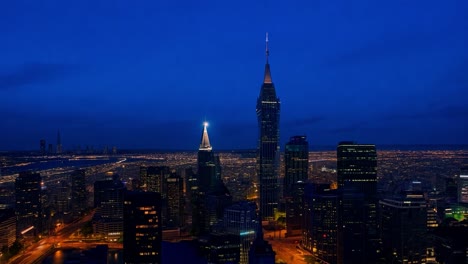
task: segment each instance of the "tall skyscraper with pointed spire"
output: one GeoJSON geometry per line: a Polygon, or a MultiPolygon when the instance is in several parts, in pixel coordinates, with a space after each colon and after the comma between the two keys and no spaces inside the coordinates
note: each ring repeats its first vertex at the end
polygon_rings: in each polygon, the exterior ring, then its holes
{"type": "Polygon", "coordinates": [[[279,193],[280,189],[278,180],[279,174],[279,130],[280,108],[280,101],[276,94],[275,87],[272,81],[269,62],[268,33],[266,34],[266,60],[264,77],[257,103],[256,111],[259,125],[259,134],[257,160],[257,174],[259,186],[259,203],[260,213],[263,219],[271,219],[274,215],[274,210],[278,207],[279,193]]]}
{"type": "Polygon", "coordinates": [[[222,181],[221,176],[221,171],[219,157],[214,155],[209,139],[207,129],[208,123],[205,121],[198,153],[198,163],[197,180],[196,182],[197,186],[194,201],[194,205],[192,217],[192,233],[195,235],[205,234],[210,231],[210,227],[223,217],[224,208],[230,205],[232,201],[232,197],[222,181]]]}

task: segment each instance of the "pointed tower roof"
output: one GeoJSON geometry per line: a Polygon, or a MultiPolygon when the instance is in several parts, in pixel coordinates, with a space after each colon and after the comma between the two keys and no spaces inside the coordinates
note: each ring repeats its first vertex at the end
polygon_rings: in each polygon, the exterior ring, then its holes
{"type": "Polygon", "coordinates": [[[201,141],[200,145],[199,150],[212,150],[212,145],[211,147],[210,143],[207,130],[208,123],[206,122],[203,123],[204,127],[201,139],[201,141]]]}
{"type": "Polygon", "coordinates": [[[269,57],[268,39],[268,31],[266,34],[266,59],[265,70],[264,79],[264,83],[272,83],[271,72],[270,72],[269,57]]]}

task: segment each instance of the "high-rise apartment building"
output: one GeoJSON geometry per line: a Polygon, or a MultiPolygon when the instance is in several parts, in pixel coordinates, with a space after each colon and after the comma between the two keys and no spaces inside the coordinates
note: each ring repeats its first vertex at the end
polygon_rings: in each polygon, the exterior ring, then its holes
{"type": "Polygon", "coordinates": [[[272,81],[269,60],[268,35],[267,33],[266,42],[266,60],[264,78],[263,82],[257,102],[256,111],[258,120],[259,134],[257,160],[257,173],[259,188],[259,207],[262,218],[271,219],[274,217],[274,213],[278,206],[280,189],[279,186],[279,156],[280,150],[279,139],[280,101],[276,94],[275,86],[272,81]]]}
{"type": "Polygon", "coordinates": [[[123,253],[124,263],[156,263],[161,263],[162,224],[161,217],[161,198],[159,193],[153,192],[147,192],[125,191],[124,208],[124,249],[123,253]]]}

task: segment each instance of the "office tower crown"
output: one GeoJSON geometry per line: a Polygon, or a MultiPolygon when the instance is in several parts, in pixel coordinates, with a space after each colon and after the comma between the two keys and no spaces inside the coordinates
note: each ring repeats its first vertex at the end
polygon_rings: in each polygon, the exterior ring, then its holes
{"type": "Polygon", "coordinates": [[[203,123],[204,127],[201,139],[201,141],[200,145],[199,150],[204,150],[211,151],[212,149],[212,145],[211,147],[210,143],[207,130],[208,123],[206,122],[203,123]]]}
{"type": "Polygon", "coordinates": [[[265,84],[269,83],[270,84],[272,83],[271,72],[270,73],[269,56],[268,39],[268,33],[266,33],[266,62],[265,66],[264,81],[265,84]]]}

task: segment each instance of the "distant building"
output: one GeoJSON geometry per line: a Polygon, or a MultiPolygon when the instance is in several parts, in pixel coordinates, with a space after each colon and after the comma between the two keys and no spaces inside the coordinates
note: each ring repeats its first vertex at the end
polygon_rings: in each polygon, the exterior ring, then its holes
{"type": "Polygon", "coordinates": [[[309,183],[305,186],[304,201],[304,212],[302,232],[302,246],[309,251],[319,260],[332,264],[343,263],[341,254],[338,243],[338,209],[340,202],[340,198],[339,191],[330,189],[330,184],[315,184],[309,183]]]}
{"type": "Polygon", "coordinates": [[[87,201],[87,194],[86,185],[85,172],[84,168],[79,170],[75,170],[71,175],[71,198],[72,212],[75,217],[80,216],[84,213],[88,206],[87,201]]]}
{"type": "Polygon", "coordinates": [[[284,183],[283,186],[284,192],[283,196],[285,200],[286,210],[286,223],[287,235],[293,235],[296,231],[299,235],[301,229],[302,207],[303,202],[302,199],[304,192],[304,186],[308,178],[308,143],[305,136],[295,136],[290,138],[290,141],[286,144],[284,157],[285,171],[284,183]]]}
{"type": "Polygon", "coordinates": [[[259,207],[261,216],[266,219],[273,219],[275,211],[278,207],[280,187],[279,186],[279,163],[280,147],[279,142],[280,138],[279,134],[280,108],[280,101],[276,94],[275,86],[272,81],[269,61],[268,34],[266,40],[266,60],[264,78],[263,82],[257,102],[256,110],[259,129],[259,134],[257,160],[257,173],[259,188],[259,207]]]}
{"type": "Polygon", "coordinates": [[[174,172],[167,166],[152,166],[150,167],[140,167],[140,176],[143,184],[141,189],[151,192],[156,192],[160,193],[162,201],[161,216],[163,229],[179,227],[183,222],[184,199],[183,188],[183,181],[178,174],[174,172]]]}
{"type": "Polygon", "coordinates": [[[460,172],[460,175],[458,181],[458,199],[459,203],[466,204],[468,205],[468,168],[462,168],[460,172]]]}
{"type": "Polygon", "coordinates": [[[183,182],[182,178],[176,173],[172,173],[169,177],[165,179],[165,185],[167,194],[166,196],[166,200],[165,204],[167,205],[167,209],[166,226],[170,228],[179,227],[184,224],[184,203],[183,182]]]}
{"type": "Polygon", "coordinates": [[[4,247],[4,246],[9,247],[15,242],[16,238],[16,220],[15,213],[13,209],[9,208],[10,209],[0,209],[0,249],[4,247]]]}
{"type": "Polygon", "coordinates": [[[377,155],[375,145],[365,144],[359,144],[352,142],[340,142],[337,148],[337,175],[338,187],[342,195],[342,201],[339,208],[339,225],[342,227],[339,231],[339,244],[343,251],[343,259],[344,263],[373,263],[380,257],[378,256],[380,241],[379,243],[377,207],[378,203],[377,194],[377,155]]]}
{"type": "Polygon", "coordinates": [[[41,139],[40,142],[40,153],[41,155],[45,155],[46,153],[46,143],[45,139],[41,139]]]}
{"type": "Polygon", "coordinates": [[[18,234],[33,227],[35,233],[39,233],[42,231],[41,222],[41,210],[42,212],[41,203],[41,177],[39,173],[29,172],[21,172],[15,181],[15,193],[16,201],[15,208],[17,219],[17,230],[18,234]]]}
{"type": "Polygon", "coordinates": [[[150,192],[159,192],[162,196],[163,200],[165,198],[165,194],[166,192],[164,186],[166,179],[171,176],[171,171],[169,167],[165,166],[152,166],[147,168],[146,169],[146,173],[141,171],[145,169],[144,168],[140,168],[140,173],[146,177],[144,178],[143,179],[143,183],[145,187],[146,185],[146,190],[150,192]]]}
{"type": "Polygon", "coordinates": [[[48,147],[48,154],[54,154],[55,153],[53,148],[53,144],[49,144],[48,147]]]}
{"type": "Polygon", "coordinates": [[[117,241],[122,237],[123,225],[123,206],[124,192],[125,188],[122,182],[114,177],[114,179],[100,181],[96,181],[94,185],[94,204],[96,208],[96,212],[93,219],[94,232],[105,236],[108,241],[117,241]]]}
{"type": "Polygon", "coordinates": [[[125,194],[124,209],[124,252],[123,250],[124,263],[161,263],[162,224],[161,217],[161,198],[159,193],[153,192],[140,192],[128,191],[125,194]]]}
{"type": "Polygon", "coordinates": [[[383,253],[386,263],[426,263],[427,235],[427,206],[422,192],[407,192],[401,196],[384,199],[380,201],[383,253]]]}

